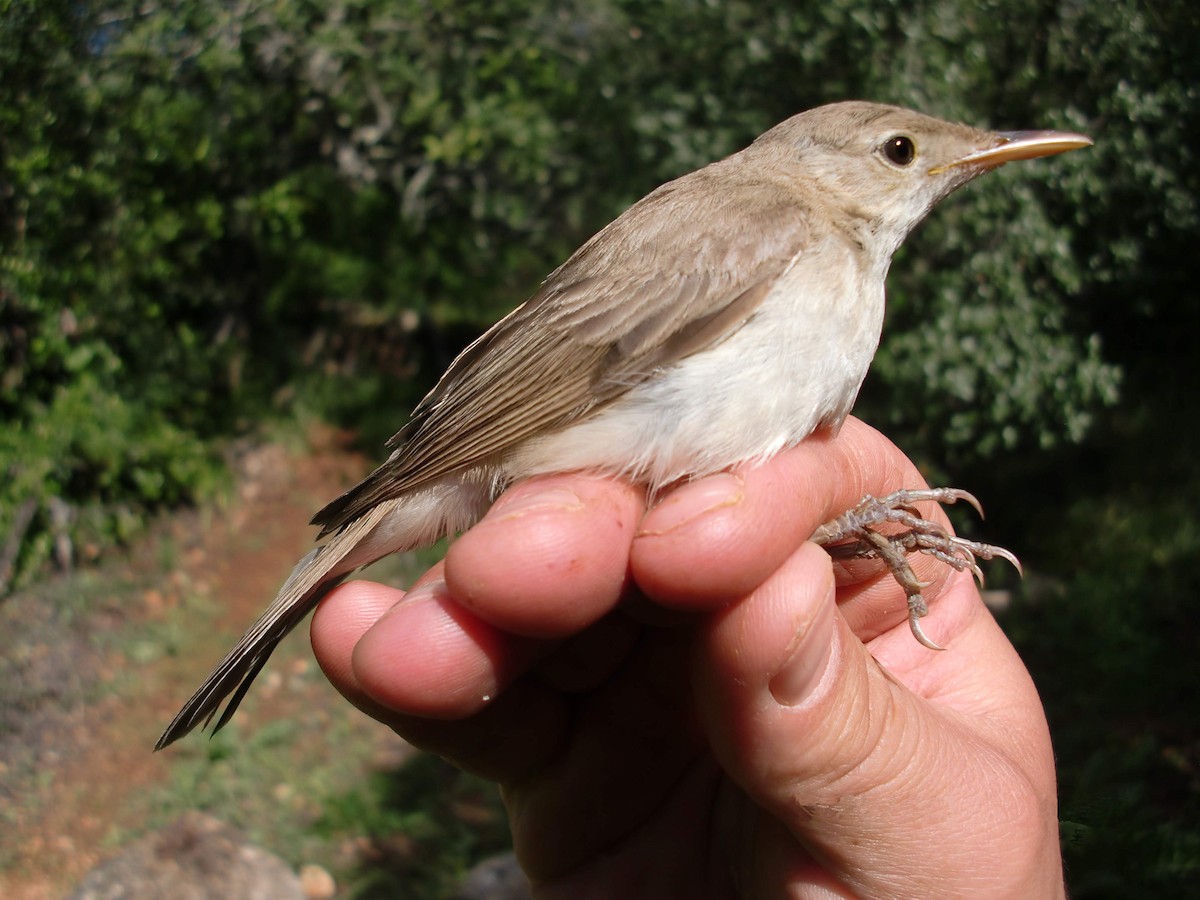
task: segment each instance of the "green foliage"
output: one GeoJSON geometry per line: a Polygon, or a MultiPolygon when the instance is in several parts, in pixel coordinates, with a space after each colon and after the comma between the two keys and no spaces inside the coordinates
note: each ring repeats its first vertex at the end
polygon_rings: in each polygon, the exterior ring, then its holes
{"type": "Polygon", "coordinates": [[[5,442],[2,529],[25,496],[136,508],[188,498],[211,481],[212,441],[296,401],[385,435],[462,342],[515,303],[582,238],[655,184],[739,147],[765,127],[800,108],[844,96],[873,96],[979,122],[1015,126],[1060,125],[1098,131],[1100,147],[982,184],[947,206],[896,266],[889,331],[862,409],[927,458],[950,461],[1081,439],[1097,409],[1114,401],[1118,379],[1109,345],[1127,334],[1105,328],[1112,301],[1081,311],[1187,235],[1196,217],[1190,117],[1195,62],[1165,37],[1196,23],[1186,10],[1150,13],[1131,1],[1088,12],[1030,0],[994,2],[984,9],[857,2],[765,9],[758,3],[427,3],[387,0],[222,7],[179,0],[149,8],[124,0],[87,4],[12,2],[0,34],[0,160],[5,188],[0,236],[0,412],[21,436],[5,442]],[[69,423],[44,411],[94,401],[93,414],[69,423]],[[70,425],[63,438],[33,435],[35,421],[70,425]],[[75,460],[73,450],[96,443],[110,452],[75,460]],[[71,472],[39,481],[47,467],[71,472]],[[1002,36],[984,24],[1010,22],[1002,36]]]}
{"type": "Polygon", "coordinates": [[[505,813],[496,785],[464,773],[438,757],[421,753],[395,772],[376,773],[368,781],[325,802],[325,813],[312,830],[329,840],[349,834],[365,837],[366,851],[357,871],[345,873],[341,880],[352,898],[386,898],[402,896],[416,900],[444,898],[451,895],[471,866],[512,846],[505,813]]]}
{"type": "MultiPolygon", "coordinates": [[[[906,55],[904,68],[946,73],[945,79],[921,79],[930,103],[968,119],[964,98],[979,101],[997,127],[1063,127],[1092,133],[1098,145],[1085,152],[991,176],[942,209],[898,261],[892,284],[892,317],[877,365],[876,405],[887,411],[880,421],[914,436],[916,445],[943,461],[976,461],[977,454],[1082,440],[1098,409],[1115,402],[1120,372],[1150,363],[1142,338],[1148,329],[1170,331],[1195,328],[1196,265],[1188,250],[1199,212],[1196,150],[1198,65],[1179,35],[1198,33],[1197,16],[1182,2],[1151,10],[1137,0],[1100,6],[1031,2],[993,3],[959,16],[951,3],[937,4],[921,33],[936,38],[906,55]],[[1010,22],[1001,40],[982,22],[1010,22]]],[[[1171,368],[1180,361],[1170,354],[1157,360],[1171,368]]]]}

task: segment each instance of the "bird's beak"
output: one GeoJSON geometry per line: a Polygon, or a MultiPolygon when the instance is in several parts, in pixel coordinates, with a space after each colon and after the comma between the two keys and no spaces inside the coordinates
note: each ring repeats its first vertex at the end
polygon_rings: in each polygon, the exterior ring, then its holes
{"type": "Polygon", "coordinates": [[[1054,155],[1090,146],[1094,142],[1083,134],[1053,131],[1013,131],[995,133],[996,143],[986,148],[978,150],[951,162],[930,169],[929,174],[934,175],[959,166],[980,166],[988,169],[995,168],[1008,162],[1054,155]]]}

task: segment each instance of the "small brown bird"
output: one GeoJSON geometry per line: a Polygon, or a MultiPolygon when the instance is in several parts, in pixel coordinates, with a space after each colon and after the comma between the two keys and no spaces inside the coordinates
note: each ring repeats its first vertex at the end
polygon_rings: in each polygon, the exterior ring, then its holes
{"type": "MultiPolygon", "coordinates": [[[[884,312],[884,282],[894,251],[937,202],[968,181],[1007,162],[1056,154],[1092,144],[1084,135],[1055,132],[988,132],[876,103],[844,102],[808,110],[770,129],[742,151],[657,188],[589,240],[545,280],[536,294],[463,351],[390,443],[390,458],[366,479],[317,513],[321,544],[298,563],[272,603],[171,722],[155,748],[161,749],[211,718],[232,693],[215,729],[225,725],[273,650],[330,589],[358,568],[391,553],[419,547],[473,525],[507,485],[534,474],[582,470],[621,476],[657,488],[767,458],[821,429],[837,429],[851,409],[878,345],[884,312]]],[[[964,541],[917,517],[910,504],[919,499],[976,501],[962,490],[910,491],[865,503],[819,530],[813,539],[839,552],[882,557],[908,592],[911,628],[919,641],[936,649],[918,625],[927,610],[904,553],[916,550],[978,573],[975,557],[1012,556],[999,548],[964,541]],[[899,520],[906,532],[883,536],[871,526],[899,520]]]]}

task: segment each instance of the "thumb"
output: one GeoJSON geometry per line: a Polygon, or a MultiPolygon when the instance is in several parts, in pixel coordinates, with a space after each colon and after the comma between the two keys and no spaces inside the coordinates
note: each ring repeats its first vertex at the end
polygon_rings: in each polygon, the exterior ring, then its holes
{"type": "Polygon", "coordinates": [[[844,621],[835,604],[835,584],[829,557],[815,545],[805,543],[757,590],[711,617],[704,626],[693,665],[701,723],[721,767],[766,816],[750,817],[758,836],[732,835],[734,847],[746,848],[736,863],[738,880],[754,884],[764,878],[829,889],[829,876],[856,896],[895,896],[898,883],[911,895],[934,895],[962,876],[955,863],[978,866],[978,857],[956,860],[950,846],[978,847],[981,839],[994,843],[995,833],[947,836],[947,823],[961,823],[963,804],[987,805],[986,790],[995,790],[1011,770],[1006,760],[982,742],[958,716],[914,694],[880,667],[844,621]]]}
{"type": "Polygon", "coordinates": [[[813,544],[804,544],[770,577],[748,596],[713,615],[703,631],[695,672],[701,718],[720,762],[749,793],[769,808],[775,792],[785,784],[794,790],[801,785],[815,794],[824,775],[857,767],[874,741],[867,733],[877,716],[872,715],[869,691],[882,689],[871,684],[876,665],[842,621],[835,604],[835,582],[828,555],[813,544]]]}

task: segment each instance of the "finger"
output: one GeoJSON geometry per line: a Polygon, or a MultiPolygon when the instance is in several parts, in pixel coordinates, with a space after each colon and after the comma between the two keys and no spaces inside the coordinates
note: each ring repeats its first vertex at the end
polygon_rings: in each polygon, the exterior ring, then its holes
{"type": "MultiPolygon", "coordinates": [[[[557,753],[567,726],[566,705],[557,693],[535,682],[518,682],[495,700],[481,705],[469,702],[464,706],[474,712],[452,722],[444,718],[463,691],[460,683],[434,702],[441,719],[402,713],[389,704],[395,700],[391,684],[381,693],[369,679],[365,684],[356,672],[355,657],[360,641],[382,617],[404,600],[404,592],[363,580],[338,587],[318,608],[312,622],[312,643],[319,663],[336,688],[359,709],[388,726],[418,748],[434,752],[483,777],[499,781],[519,780],[543,765],[557,753]]],[[[417,694],[423,694],[428,705],[430,672],[417,666],[417,694]]],[[[401,638],[422,641],[418,622],[408,622],[414,629],[401,638]]],[[[413,673],[393,668],[389,674],[401,681],[413,673]]],[[[417,583],[429,583],[441,566],[417,583]]],[[[416,709],[422,705],[405,698],[405,704],[416,709]]],[[[494,677],[489,671],[483,680],[494,677]]]]}
{"type": "Polygon", "coordinates": [[[458,603],[443,580],[433,580],[416,587],[385,612],[360,637],[351,654],[350,665],[355,684],[375,703],[402,714],[457,720],[480,712],[507,686],[550,649],[550,645],[502,631],[458,603]]]}
{"type": "MultiPolygon", "coordinates": [[[[700,742],[686,669],[691,647],[690,634],[682,628],[669,631],[648,630],[620,670],[593,691],[571,697],[570,731],[562,754],[530,780],[507,786],[506,795],[515,847],[525,869],[539,881],[560,877],[592,861],[625,857],[625,851],[673,805],[683,788],[681,783],[699,768],[706,770],[700,781],[710,785],[719,775],[700,742]]],[[[703,803],[700,811],[693,810],[687,821],[693,826],[703,821],[703,803]]],[[[664,858],[661,844],[653,848],[657,860],[664,858]]]]}
{"type": "Polygon", "coordinates": [[[475,714],[546,649],[518,635],[558,636],[574,633],[604,616],[616,604],[624,584],[629,544],[641,502],[638,490],[617,482],[583,476],[556,476],[520,484],[498,501],[488,515],[453,546],[443,567],[436,567],[406,596],[369,589],[360,598],[349,585],[333,591],[315,621],[317,640],[328,640],[330,678],[356,702],[370,701],[401,713],[452,719],[475,714]],[[572,593],[564,600],[563,573],[570,574],[572,593]]]}
{"type": "Polygon", "coordinates": [[[471,717],[490,703],[502,688],[527,669],[541,651],[531,640],[510,636],[479,620],[448,598],[444,582],[436,577],[437,567],[407,593],[372,582],[357,581],[337,587],[319,606],[310,629],[316,658],[336,688],[355,705],[381,720],[395,713],[449,719],[471,717]]]}
{"type": "Polygon", "coordinates": [[[355,706],[377,719],[386,714],[385,708],[374,702],[362,687],[354,673],[352,661],[354,649],[361,637],[390,609],[403,599],[404,592],[385,585],[367,581],[355,581],[339,586],[330,592],[317,607],[310,624],[310,638],[316,659],[333,686],[355,706]]]}
{"type": "Polygon", "coordinates": [[[501,784],[513,783],[534,777],[556,762],[570,736],[572,719],[570,706],[563,695],[533,679],[519,679],[479,712],[465,719],[451,721],[389,713],[382,721],[416,747],[437,754],[462,769],[501,784]]]}
{"type": "Polygon", "coordinates": [[[636,646],[644,628],[621,609],[603,618],[582,632],[568,639],[555,648],[536,668],[537,677],[550,686],[562,692],[577,694],[594,689],[610,677],[624,662],[636,646]]]}
{"type": "Polygon", "coordinates": [[[530,636],[556,638],[574,634],[603,617],[615,607],[626,585],[630,544],[645,503],[642,490],[615,480],[575,474],[541,477],[516,485],[499,498],[485,518],[454,543],[447,554],[445,576],[450,594],[478,617],[507,632],[530,636]]]}
{"type": "Polygon", "coordinates": [[[682,609],[714,609],[746,594],[763,582],[822,524],[855,505],[867,493],[883,494],[895,488],[924,484],[910,462],[882,435],[857,420],[849,418],[837,436],[816,435],[765,463],[740,468],[679,486],[644,516],[630,555],[633,578],[648,595],[659,602],[682,609]]]}
{"type": "MultiPolygon", "coordinates": [[[[981,725],[971,711],[929,701],[900,682],[925,680],[937,692],[940,668],[963,663],[943,660],[954,653],[928,654],[901,673],[887,673],[855,637],[836,609],[834,580],[828,558],[816,546],[806,545],[747,599],[715,614],[706,624],[695,666],[700,717],[719,761],[740,786],[859,896],[892,896],[900,883],[908,894],[932,896],[974,877],[983,889],[989,878],[1009,877],[1031,858],[1057,846],[1043,783],[1031,768],[1027,742],[981,725]],[[986,815],[963,817],[970,809],[987,810],[986,815]],[[954,835],[944,833],[944,823],[954,823],[954,835]]],[[[999,667],[1005,703],[1025,707],[1029,698],[1008,689],[1015,658],[1005,657],[1003,637],[981,617],[964,632],[973,667],[999,667]]],[[[1011,717],[1010,723],[1042,719],[1034,697],[1034,707],[1011,717]]]]}

